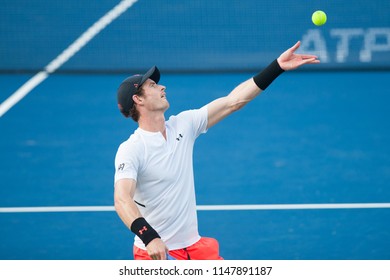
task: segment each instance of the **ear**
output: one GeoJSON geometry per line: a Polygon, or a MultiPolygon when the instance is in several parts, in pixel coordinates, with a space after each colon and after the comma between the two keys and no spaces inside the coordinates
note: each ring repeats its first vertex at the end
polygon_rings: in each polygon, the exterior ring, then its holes
{"type": "Polygon", "coordinates": [[[137,95],[133,95],[132,97],[133,101],[135,104],[139,104],[142,103],[143,100],[142,97],[141,97],[137,95]]]}

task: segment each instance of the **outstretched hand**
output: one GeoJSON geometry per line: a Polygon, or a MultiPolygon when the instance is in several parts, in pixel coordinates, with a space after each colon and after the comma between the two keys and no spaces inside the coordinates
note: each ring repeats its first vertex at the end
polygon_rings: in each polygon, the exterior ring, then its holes
{"type": "Polygon", "coordinates": [[[280,55],[278,59],[277,58],[278,63],[282,69],[286,71],[295,69],[305,64],[316,64],[320,63],[320,62],[317,57],[317,56],[306,54],[295,54],[294,52],[298,49],[300,45],[300,41],[298,41],[294,46],[290,48],[280,55]]]}

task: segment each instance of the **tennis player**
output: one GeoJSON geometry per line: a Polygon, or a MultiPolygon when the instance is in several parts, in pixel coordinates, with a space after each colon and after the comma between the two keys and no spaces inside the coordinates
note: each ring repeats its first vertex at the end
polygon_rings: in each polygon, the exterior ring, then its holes
{"type": "Polygon", "coordinates": [[[134,260],[166,260],[168,255],[180,260],[214,260],[223,259],[219,253],[219,245],[217,239],[199,236],[198,230],[193,171],[193,145],[198,136],[232,113],[240,109],[266,89],[284,71],[295,69],[305,64],[320,63],[316,56],[294,53],[301,46],[299,41],[294,46],[287,50],[261,72],[240,84],[226,96],[215,100],[199,109],[185,111],[166,120],[164,115],[169,106],[164,86],[159,84],[160,73],[157,67],[153,67],[143,75],[134,75],[124,80],[117,91],[118,106],[122,114],[138,123],[138,127],[130,137],[119,146],[115,160],[115,189],[114,194],[115,208],[122,221],[135,235],[133,250],[134,260]]]}

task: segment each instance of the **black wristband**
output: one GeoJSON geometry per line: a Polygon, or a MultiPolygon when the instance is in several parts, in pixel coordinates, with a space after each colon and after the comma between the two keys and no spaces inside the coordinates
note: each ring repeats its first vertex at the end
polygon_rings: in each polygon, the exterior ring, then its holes
{"type": "Polygon", "coordinates": [[[268,65],[265,69],[258,74],[253,77],[253,79],[256,84],[260,89],[265,90],[278,76],[284,72],[284,71],[280,66],[276,58],[272,63],[268,65]]]}
{"type": "Polygon", "coordinates": [[[135,219],[131,225],[130,230],[134,233],[142,240],[146,247],[153,239],[161,237],[158,234],[150,225],[144,218],[140,217],[140,218],[135,219]]]}

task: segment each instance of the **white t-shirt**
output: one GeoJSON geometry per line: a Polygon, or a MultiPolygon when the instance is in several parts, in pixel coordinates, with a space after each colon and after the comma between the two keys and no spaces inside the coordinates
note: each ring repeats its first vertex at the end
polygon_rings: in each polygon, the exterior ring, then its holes
{"type": "MultiPolygon", "coordinates": [[[[171,116],[166,122],[166,140],[160,132],[150,132],[137,128],[129,139],[121,144],[118,149],[115,160],[115,182],[123,178],[133,179],[137,181],[134,199],[142,215],[157,232],[170,250],[185,248],[197,242],[200,238],[198,231],[193,170],[193,148],[196,138],[207,130],[207,107],[205,106],[200,109],[185,111],[175,116],[171,116]]],[[[145,249],[143,242],[135,235],[134,244],[141,249],[145,249]]]]}

